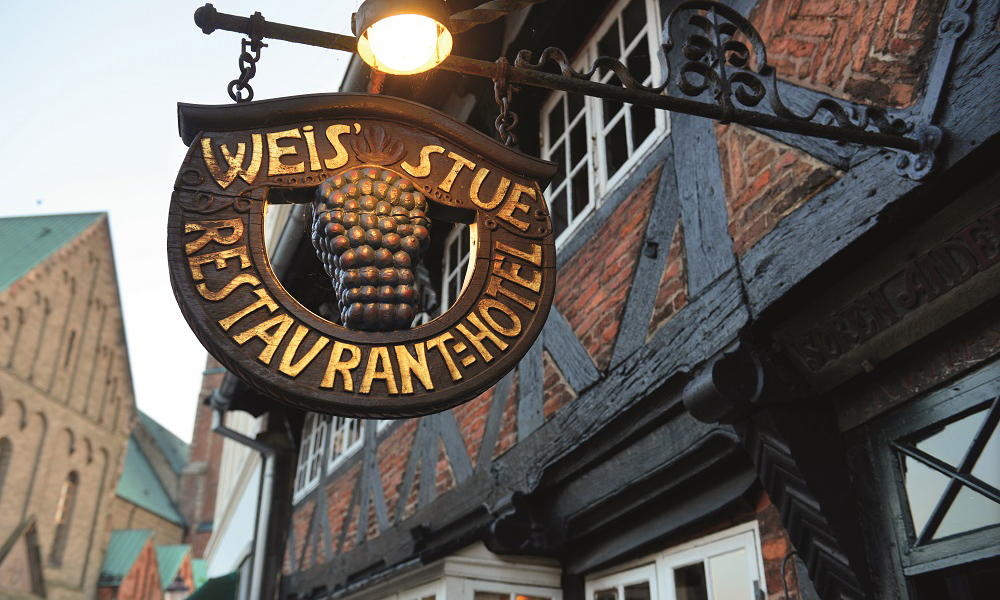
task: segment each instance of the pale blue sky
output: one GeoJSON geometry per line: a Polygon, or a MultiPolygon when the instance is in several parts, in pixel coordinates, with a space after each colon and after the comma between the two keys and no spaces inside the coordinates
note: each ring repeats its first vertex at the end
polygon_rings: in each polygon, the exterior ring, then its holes
{"type": "MultiPolygon", "coordinates": [[[[0,53],[5,74],[0,103],[0,164],[7,175],[0,216],[99,211],[109,212],[137,405],[183,439],[189,440],[206,354],[181,317],[169,286],[165,248],[166,218],[172,185],[186,149],[177,134],[176,102],[229,104],[226,85],[238,75],[239,34],[221,31],[205,36],[193,23],[193,12],[205,2],[155,0],[78,2],[62,1],[13,2],[6,0],[0,22],[0,53]]],[[[264,49],[253,84],[256,99],[336,91],[349,54],[273,41],[264,49]]],[[[351,13],[361,2],[354,0],[254,0],[250,1],[220,0],[212,3],[221,12],[248,16],[258,9],[267,20],[349,34],[351,13]]]]}

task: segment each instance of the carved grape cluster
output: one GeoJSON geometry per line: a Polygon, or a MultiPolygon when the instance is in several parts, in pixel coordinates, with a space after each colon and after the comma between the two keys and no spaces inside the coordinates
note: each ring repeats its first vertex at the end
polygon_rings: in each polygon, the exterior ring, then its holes
{"type": "Polygon", "coordinates": [[[391,171],[375,168],[352,169],[323,181],[317,190],[313,208],[312,243],[331,280],[340,309],[341,322],[349,328],[372,331],[385,331],[408,328],[418,310],[419,295],[414,285],[414,271],[429,243],[430,220],[426,216],[427,201],[410,181],[391,171]]]}

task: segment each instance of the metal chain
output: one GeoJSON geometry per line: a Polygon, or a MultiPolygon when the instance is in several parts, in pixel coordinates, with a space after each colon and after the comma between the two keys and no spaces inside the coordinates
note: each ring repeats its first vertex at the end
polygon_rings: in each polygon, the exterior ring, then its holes
{"type": "Polygon", "coordinates": [[[519,121],[517,114],[510,109],[514,92],[518,91],[516,87],[508,84],[509,63],[504,56],[496,60],[497,70],[494,80],[495,101],[500,108],[500,113],[494,123],[502,142],[507,146],[517,143],[517,137],[514,130],[519,121]]]}
{"type": "Polygon", "coordinates": [[[263,36],[263,26],[264,20],[260,12],[256,12],[250,19],[250,38],[242,40],[242,50],[239,58],[240,76],[230,82],[227,89],[230,97],[237,103],[248,102],[253,99],[254,91],[248,82],[256,75],[256,64],[260,59],[260,50],[268,45],[262,42],[263,36]]]}

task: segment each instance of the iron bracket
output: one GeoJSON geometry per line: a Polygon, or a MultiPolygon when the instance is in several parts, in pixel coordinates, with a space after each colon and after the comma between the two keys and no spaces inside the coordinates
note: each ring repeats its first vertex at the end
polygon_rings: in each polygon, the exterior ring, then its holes
{"type": "MultiPolygon", "coordinates": [[[[776,70],[768,63],[764,40],[752,24],[739,12],[715,0],[688,0],[677,5],[666,19],[659,53],[663,84],[653,87],[637,80],[618,58],[598,57],[589,72],[574,71],[566,54],[557,48],[546,48],[535,63],[530,52],[521,50],[514,63],[501,73],[499,64],[452,55],[437,68],[496,80],[503,75],[510,84],[521,84],[615,100],[631,104],[711,118],[718,121],[833,140],[844,144],[853,143],[893,149],[899,154],[895,165],[900,174],[919,181],[931,172],[945,132],[934,122],[957,42],[968,31],[973,0],[950,0],[938,28],[938,38],[923,99],[912,111],[904,112],[852,103],[829,96],[819,99],[808,113],[798,113],[781,100],[776,70]],[[594,77],[610,71],[620,85],[595,81],[594,77]],[[558,74],[545,71],[553,65],[559,69],[558,74]]],[[[220,13],[209,3],[195,11],[195,23],[207,34],[219,29],[355,53],[357,41],[353,37],[220,13]]]]}

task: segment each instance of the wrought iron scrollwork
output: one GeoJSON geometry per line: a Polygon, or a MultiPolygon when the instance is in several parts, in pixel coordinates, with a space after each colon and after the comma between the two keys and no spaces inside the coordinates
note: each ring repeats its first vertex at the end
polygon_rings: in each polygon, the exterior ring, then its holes
{"type": "Polygon", "coordinates": [[[673,82],[683,94],[694,98],[710,90],[715,101],[727,115],[732,115],[738,107],[755,108],[766,98],[771,111],[779,118],[836,125],[842,128],[863,130],[872,129],[882,133],[902,135],[913,128],[901,119],[891,117],[885,109],[873,107],[858,107],[830,98],[820,99],[809,114],[797,114],[784,103],[779,94],[776,70],[768,63],[765,45],[761,36],[754,26],[738,12],[729,7],[710,0],[690,0],[677,5],[665,22],[662,52],[663,80],[670,83],[672,66],[670,61],[675,45],[673,34],[675,23],[686,18],[687,33],[679,50],[685,61],[680,64],[673,82]]]}
{"type": "Polygon", "coordinates": [[[664,89],[666,84],[653,87],[644,85],[635,78],[624,64],[616,58],[604,56],[597,58],[588,72],[578,72],[573,68],[567,55],[560,49],[553,47],[549,47],[542,52],[537,62],[532,63],[532,52],[525,50],[519,51],[513,65],[518,68],[536,71],[541,70],[551,64],[558,66],[561,75],[565,77],[582,80],[591,80],[595,74],[601,71],[610,71],[617,77],[625,89],[655,93],[659,93],[664,89]]]}

